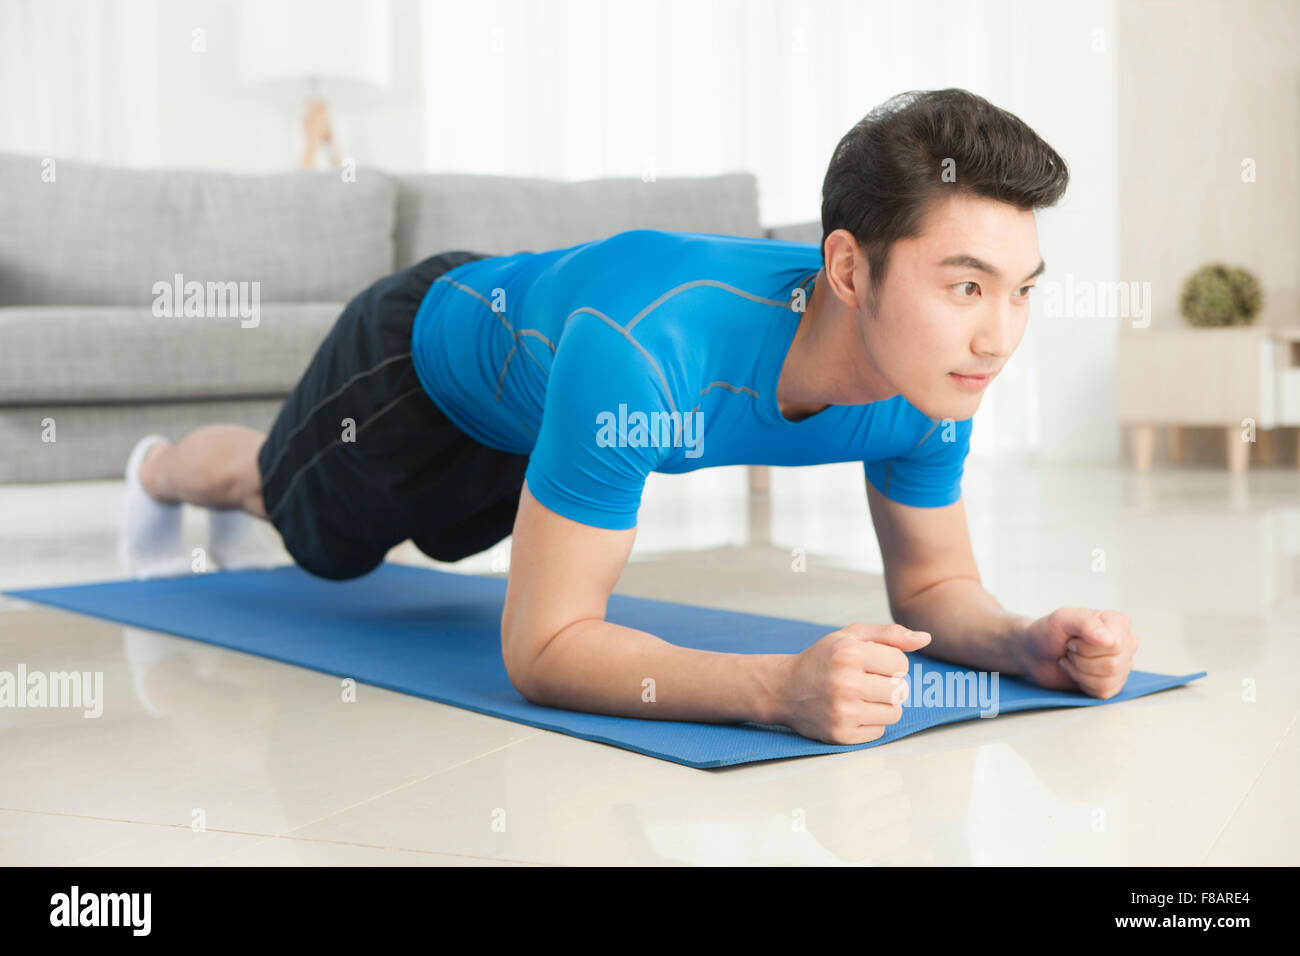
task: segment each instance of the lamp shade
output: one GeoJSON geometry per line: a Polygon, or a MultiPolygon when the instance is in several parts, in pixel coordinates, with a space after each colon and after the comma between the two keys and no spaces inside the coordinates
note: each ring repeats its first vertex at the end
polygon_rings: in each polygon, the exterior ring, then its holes
{"type": "Polygon", "coordinates": [[[314,81],[337,88],[387,89],[391,82],[391,20],[388,0],[239,0],[236,9],[236,34],[238,71],[242,84],[255,84],[314,81]]]}

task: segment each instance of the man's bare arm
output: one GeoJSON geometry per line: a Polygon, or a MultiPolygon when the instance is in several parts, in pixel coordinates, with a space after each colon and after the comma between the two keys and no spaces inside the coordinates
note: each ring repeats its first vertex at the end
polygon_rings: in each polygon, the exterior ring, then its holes
{"type": "Polygon", "coordinates": [[[891,612],[897,624],[933,635],[925,654],[963,666],[1013,675],[1026,673],[1022,657],[1026,628],[1034,619],[1006,611],[982,585],[972,551],[963,501],[939,508],[912,507],[887,499],[868,482],[867,490],[870,509],[881,548],[891,612]]]}
{"type": "Polygon", "coordinates": [[[767,723],[781,723],[778,699],[792,655],[715,653],[675,646],[651,634],[604,621],[607,601],[630,554],[636,530],[610,531],[565,519],[541,505],[524,486],[514,529],[511,565],[502,624],[503,657],[512,683],[529,700],[543,705],[619,716],[722,723],[752,720],[767,723]]]}

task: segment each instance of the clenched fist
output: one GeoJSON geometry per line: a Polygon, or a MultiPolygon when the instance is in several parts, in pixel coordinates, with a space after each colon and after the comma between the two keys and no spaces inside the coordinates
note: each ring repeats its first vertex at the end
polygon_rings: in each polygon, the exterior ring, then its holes
{"type": "Polygon", "coordinates": [[[1048,689],[1078,691],[1103,699],[1115,696],[1125,685],[1139,641],[1130,629],[1130,618],[1121,611],[1064,607],[1032,622],[1026,627],[1021,653],[1025,674],[1048,689]]]}
{"type": "Polygon", "coordinates": [[[792,657],[779,693],[780,722],[809,738],[832,744],[857,744],[879,739],[888,725],[899,721],[908,688],[908,660],[904,652],[919,650],[931,641],[929,633],[913,631],[896,624],[878,625],[855,623],[828,634],[806,650],[792,657]]]}

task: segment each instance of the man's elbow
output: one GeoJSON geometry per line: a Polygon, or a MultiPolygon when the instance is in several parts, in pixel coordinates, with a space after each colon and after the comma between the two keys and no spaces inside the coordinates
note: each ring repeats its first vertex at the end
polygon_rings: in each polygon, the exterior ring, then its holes
{"type": "Polygon", "coordinates": [[[503,659],[508,679],[517,692],[531,703],[541,704],[541,694],[537,678],[536,655],[525,650],[511,651],[509,640],[503,639],[503,659]]]}
{"type": "Polygon", "coordinates": [[[556,653],[557,643],[571,634],[571,629],[583,621],[573,622],[548,635],[545,631],[530,632],[512,630],[508,616],[502,626],[502,655],[508,678],[517,691],[532,703],[547,706],[566,706],[563,700],[558,700],[551,690],[565,685],[565,655],[556,653]]]}
{"type": "Polygon", "coordinates": [[[502,627],[502,656],[508,679],[517,692],[531,703],[544,706],[551,706],[542,672],[541,660],[542,652],[553,643],[554,637],[539,640],[536,633],[518,633],[502,627]]]}

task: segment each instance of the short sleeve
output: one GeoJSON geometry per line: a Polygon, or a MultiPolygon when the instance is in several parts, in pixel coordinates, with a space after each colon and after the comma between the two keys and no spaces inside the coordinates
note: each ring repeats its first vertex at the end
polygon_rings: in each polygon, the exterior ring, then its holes
{"type": "Polygon", "coordinates": [[[886,498],[904,504],[920,507],[941,507],[955,503],[961,496],[961,481],[969,448],[973,419],[961,421],[934,419],[927,433],[907,454],[864,463],[865,478],[886,498]]]}
{"type": "Polygon", "coordinates": [[[653,443],[649,421],[659,421],[672,406],[658,367],[622,330],[593,315],[584,313],[571,319],[557,347],[548,380],[541,426],[526,473],[527,486],[535,498],[551,511],[583,524],[614,530],[635,528],[644,482],[669,450],[653,443]]]}

